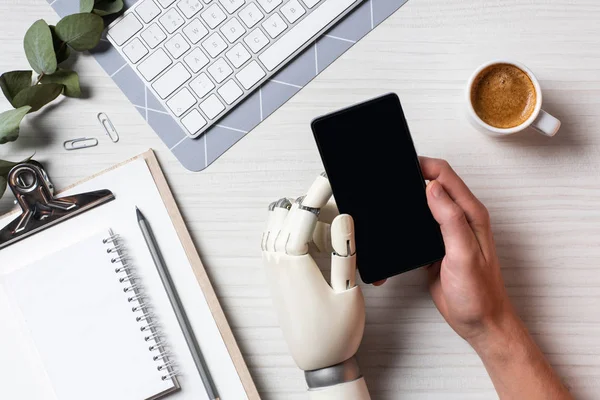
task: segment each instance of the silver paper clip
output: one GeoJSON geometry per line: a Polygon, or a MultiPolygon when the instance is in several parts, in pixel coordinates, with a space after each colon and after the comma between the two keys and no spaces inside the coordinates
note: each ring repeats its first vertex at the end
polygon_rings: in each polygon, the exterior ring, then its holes
{"type": "Polygon", "coordinates": [[[63,143],[63,147],[67,150],[72,151],[70,150],[75,150],[87,148],[94,147],[98,145],[98,140],[95,138],[87,138],[83,137],[85,138],[80,138],[76,139],[68,140],[63,143]]]}
{"type": "Polygon", "coordinates": [[[106,133],[109,137],[113,143],[117,143],[119,140],[119,135],[111,121],[105,113],[102,112],[97,115],[97,117],[99,121],[103,127],[106,133]]]}

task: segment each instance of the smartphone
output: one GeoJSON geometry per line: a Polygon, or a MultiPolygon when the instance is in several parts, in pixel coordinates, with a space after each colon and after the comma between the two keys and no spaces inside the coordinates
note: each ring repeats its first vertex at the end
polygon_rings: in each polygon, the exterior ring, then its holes
{"type": "Polygon", "coordinates": [[[418,158],[398,96],[392,93],[315,119],[312,123],[312,130],[340,213],[351,215],[355,220],[357,265],[363,282],[372,283],[441,260],[446,253],[439,225],[433,217],[426,200],[425,183],[418,158]]]}

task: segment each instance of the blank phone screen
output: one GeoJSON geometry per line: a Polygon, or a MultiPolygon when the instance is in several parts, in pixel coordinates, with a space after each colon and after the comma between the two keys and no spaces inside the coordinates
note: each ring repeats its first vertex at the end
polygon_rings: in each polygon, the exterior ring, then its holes
{"type": "Polygon", "coordinates": [[[349,214],[355,219],[357,264],[363,282],[370,283],[440,260],[444,255],[444,247],[439,226],[432,216],[426,200],[425,185],[418,159],[398,97],[393,93],[317,119],[311,125],[333,192],[340,213],[349,214]]]}

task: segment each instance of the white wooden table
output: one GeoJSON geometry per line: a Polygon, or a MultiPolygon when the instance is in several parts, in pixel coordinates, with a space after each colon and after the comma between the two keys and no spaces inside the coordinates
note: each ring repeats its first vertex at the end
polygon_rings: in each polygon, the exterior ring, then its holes
{"type": "MultiPolygon", "coordinates": [[[[268,295],[260,257],[259,240],[267,204],[279,197],[301,195],[322,168],[308,124],[315,116],[388,91],[400,94],[419,153],[448,159],[490,210],[505,280],[517,308],[549,358],[578,399],[596,399],[600,386],[600,7],[597,0],[413,0],[364,39],[203,173],[190,173],[182,168],[113,82],[89,55],[75,62],[88,98],[80,100],[67,99],[27,119],[18,142],[0,147],[0,158],[18,159],[35,153],[59,188],[152,147],[157,153],[263,398],[268,399],[304,399],[304,378],[289,356],[268,295]],[[551,140],[529,132],[500,141],[477,134],[463,117],[463,92],[466,79],[478,64],[498,56],[520,60],[536,73],[544,88],[545,108],[564,121],[560,134],[551,140]],[[95,114],[106,111],[121,134],[121,142],[112,145],[102,133],[95,114]],[[62,141],[86,135],[100,137],[99,147],[66,153],[62,141]]],[[[429,299],[422,270],[394,278],[383,288],[365,287],[368,311],[368,323],[359,359],[374,399],[494,399],[496,395],[479,358],[444,322],[429,299]]],[[[0,71],[28,68],[21,43],[26,30],[38,17],[54,24],[58,18],[44,0],[3,0],[0,4],[0,71]]],[[[11,207],[7,195],[0,203],[1,212],[11,207]]],[[[8,103],[2,98],[0,109],[8,109],[8,103]]]]}

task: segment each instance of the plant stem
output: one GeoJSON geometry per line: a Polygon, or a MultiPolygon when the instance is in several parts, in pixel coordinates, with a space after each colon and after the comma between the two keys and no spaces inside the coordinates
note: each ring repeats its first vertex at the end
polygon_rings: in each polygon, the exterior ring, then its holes
{"type": "Polygon", "coordinates": [[[38,77],[36,81],[35,85],[39,84],[41,80],[45,75],[46,74],[42,72],[38,77]]]}

